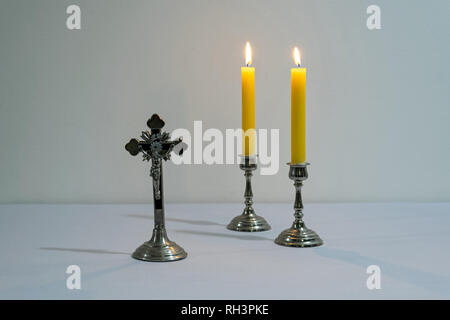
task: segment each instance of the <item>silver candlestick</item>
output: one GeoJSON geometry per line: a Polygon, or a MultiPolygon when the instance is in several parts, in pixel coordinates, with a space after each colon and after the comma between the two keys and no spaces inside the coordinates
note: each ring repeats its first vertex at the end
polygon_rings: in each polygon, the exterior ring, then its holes
{"type": "Polygon", "coordinates": [[[290,168],[289,171],[289,178],[294,181],[294,185],[296,190],[296,194],[294,206],[294,221],[291,228],[285,230],[276,238],[275,243],[280,245],[294,247],[313,247],[322,245],[323,242],[316,232],[306,227],[303,218],[303,204],[301,194],[301,189],[303,185],[303,181],[308,178],[307,167],[310,164],[306,162],[305,163],[293,164],[289,163],[290,168]]]}
{"type": "Polygon", "coordinates": [[[252,156],[241,156],[240,169],[244,171],[244,175],[246,179],[246,185],[244,194],[245,202],[245,207],[242,214],[236,217],[228,224],[227,229],[235,231],[249,232],[253,232],[266,231],[271,229],[270,225],[266,221],[263,217],[256,215],[254,210],[252,206],[253,204],[253,195],[251,182],[252,172],[257,169],[257,159],[256,155],[252,156]]]}
{"type": "Polygon", "coordinates": [[[147,131],[143,131],[141,137],[143,140],[132,139],[126,144],[125,148],[131,155],[136,156],[140,151],[143,155],[143,161],[151,161],[151,166],[150,175],[153,181],[154,215],[154,227],[151,239],[137,248],[132,255],[133,258],[145,261],[155,261],[159,262],[179,260],[185,258],[187,254],[184,249],[174,242],[169,240],[165,227],[163,187],[162,160],[169,160],[171,151],[181,155],[187,146],[180,138],[170,141],[170,135],[166,132],[160,132],[166,123],[155,113],[146,123],[151,130],[151,134],[147,131]]]}

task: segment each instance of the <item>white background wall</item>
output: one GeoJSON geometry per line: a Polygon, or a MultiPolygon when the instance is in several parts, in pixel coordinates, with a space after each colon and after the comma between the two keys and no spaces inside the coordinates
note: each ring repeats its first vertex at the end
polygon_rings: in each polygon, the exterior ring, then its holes
{"type": "MultiPolygon", "coordinates": [[[[157,112],[166,120],[167,129],[184,128],[192,130],[194,120],[202,120],[204,128],[238,128],[241,120],[240,74],[245,40],[253,44],[256,73],[256,118],[257,128],[280,128],[280,173],[274,176],[255,176],[254,182],[255,201],[293,201],[293,189],[285,164],[290,158],[290,75],[292,46],[298,45],[302,49],[304,65],[308,67],[307,116],[307,158],[312,164],[305,190],[305,200],[315,201],[450,201],[450,195],[450,69],[450,1],[360,1],[289,1],[199,1],[111,1],[22,1],[2,0],[0,8],[0,202],[151,202],[151,190],[148,164],[129,156],[123,145],[132,137],[137,137],[151,114],[157,112]],[[66,6],[77,3],[82,9],[82,29],[77,31],[66,30],[66,6]],[[366,7],[377,3],[381,8],[382,30],[369,31],[366,26],[366,7]]],[[[169,162],[164,168],[167,201],[241,201],[244,185],[243,173],[233,165],[203,165],[177,166],[169,162]]]]}

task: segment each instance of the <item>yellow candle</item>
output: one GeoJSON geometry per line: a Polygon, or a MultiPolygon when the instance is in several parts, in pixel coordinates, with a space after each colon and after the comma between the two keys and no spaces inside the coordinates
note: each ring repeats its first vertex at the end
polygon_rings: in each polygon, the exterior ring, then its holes
{"type": "Polygon", "coordinates": [[[241,67],[242,93],[242,120],[243,140],[242,144],[243,148],[243,154],[246,156],[254,155],[255,151],[255,68],[250,67],[252,61],[250,44],[247,41],[246,48],[246,67],[241,67]]]}
{"type": "Polygon", "coordinates": [[[294,56],[295,62],[298,67],[291,69],[291,163],[295,164],[298,163],[302,163],[306,161],[305,148],[306,144],[305,133],[306,124],[305,117],[305,104],[306,68],[301,68],[300,54],[297,48],[294,48],[294,56]]]}

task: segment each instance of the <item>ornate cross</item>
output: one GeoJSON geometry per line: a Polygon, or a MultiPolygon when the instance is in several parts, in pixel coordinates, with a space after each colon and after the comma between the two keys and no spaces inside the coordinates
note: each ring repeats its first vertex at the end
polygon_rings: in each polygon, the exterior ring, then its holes
{"type": "Polygon", "coordinates": [[[169,161],[172,151],[181,156],[187,146],[180,137],[171,141],[169,133],[160,131],[166,123],[157,114],[153,114],[151,118],[147,121],[147,125],[152,131],[142,131],[141,136],[142,140],[132,139],[126,144],[125,149],[133,156],[143,153],[143,161],[152,161],[150,175],[153,179],[154,213],[155,225],[152,238],[139,247],[132,255],[134,258],[147,261],[170,261],[182,259],[187,255],[185,251],[174,242],[170,241],[167,236],[165,228],[163,192],[162,160],[169,161]]]}
{"type": "Polygon", "coordinates": [[[155,195],[155,199],[159,200],[161,197],[160,183],[161,171],[161,159],[166,161],[170,159],[170,152],[175,151],[178,155],[182,155],[183,151],[187,148],[186,144],[182,143],[182,138],[178,138],[170,142],[170,133],[160,131],[164,127],[165,123],[157,114],[153,114],[151,118],[147,121],[147,125],[151,130],[151,134],[147,131],[142,131],[141,137],[143,140],[139,141],[133,138],[126,144],[125,148],[133,157],[142,152],[143,156],[143,161],[148,161],[152,160],[151,172],[150,175],[153,179],[153,183],[155,195]],[[176,146],[180,146],[176,150],[175,149],[176,146]]]}

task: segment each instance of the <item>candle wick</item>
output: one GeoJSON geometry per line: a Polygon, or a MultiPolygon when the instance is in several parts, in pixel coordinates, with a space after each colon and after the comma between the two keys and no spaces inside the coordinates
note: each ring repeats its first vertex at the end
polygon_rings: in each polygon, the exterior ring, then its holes
{"type": "Polygon", "coordinates": [[[299,69],[301,67],[299,63],[298,66],[299,69]]]}

